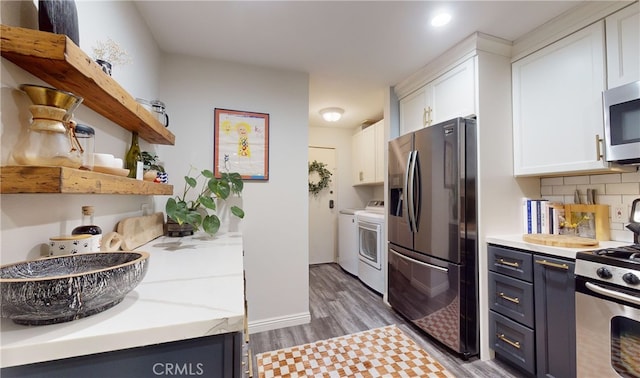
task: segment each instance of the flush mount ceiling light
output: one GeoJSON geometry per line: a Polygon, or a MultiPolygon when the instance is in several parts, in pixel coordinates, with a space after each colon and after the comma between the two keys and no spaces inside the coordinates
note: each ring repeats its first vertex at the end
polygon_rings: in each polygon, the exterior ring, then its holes
{"type": "Polygon", "coordinates": [[[330,107],[332,108],[325,108],[320,110],[320,113],[325,121],[330,122],[335,122],[339,120],[344,112],[344,110],[340,108],[334,107],[330,107]]]}
{"type": "Polygon", "coordinates": [[[441,12],[432,18],[431,23],[432,27],[438,27],[443,26],[449,23],[452,17],[451,14],[445,12],[441,12]]]}

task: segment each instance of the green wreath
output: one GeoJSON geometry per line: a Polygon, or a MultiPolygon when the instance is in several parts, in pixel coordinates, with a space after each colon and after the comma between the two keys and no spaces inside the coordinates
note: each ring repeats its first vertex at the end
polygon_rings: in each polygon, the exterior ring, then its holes
{"type": "Polygon", "coordinates": [[[316,196],[319,192],[328,187],[328,185],[331,181],[330,176],[331,178],[332,173],[326,168],[326,164],[315,160],[309,164],[308,172],[310,176],[314,171],[319,175],[320,181],[316,183],[309,181],[309,192],[316,196]]]}

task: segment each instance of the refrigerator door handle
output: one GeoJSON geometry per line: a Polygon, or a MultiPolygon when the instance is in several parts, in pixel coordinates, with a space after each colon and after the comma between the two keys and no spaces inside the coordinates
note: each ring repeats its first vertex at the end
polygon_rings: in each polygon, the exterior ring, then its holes
{"type": "Polygon", "coordinates": [[[415,221],[415,209],[414,194],[415,168],[415,159],[416,151],[412,150],[409,154],[407,165],[407,171],[405,184],[405,188],[407,195],[407,211],[409,220],[409,224],[411,232],[415,233],[417,231],[415,221]]]}
{"type": "Polygon", "coordinates": [[[429,268],[434,269],[445,272],[448,272],[448,268],[445,268],[431,264],[420,261],[406,256],[390,248],[389,251],[398,257],[407,261],[429,268]]]}

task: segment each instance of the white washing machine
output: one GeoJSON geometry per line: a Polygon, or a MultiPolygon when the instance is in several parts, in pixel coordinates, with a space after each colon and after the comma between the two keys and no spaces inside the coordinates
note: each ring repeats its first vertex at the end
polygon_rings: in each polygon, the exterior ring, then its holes
{"type": "Polygon", "coordinates": [[[377,292],[383,294],[385,290],[384,268],[386,264],[384,241],[384,201],[370,201],[364,211],[361,211],[356,214],[358,229],[358,278],[366,285],[377,292]]]}
{"type": "Polygon", "coordinates": [[[339,212],[338,248],[338,264],[347,272],[355,276],[358,276],[358,230],[356,216],[363,209],[344,209],[339,212]]]}

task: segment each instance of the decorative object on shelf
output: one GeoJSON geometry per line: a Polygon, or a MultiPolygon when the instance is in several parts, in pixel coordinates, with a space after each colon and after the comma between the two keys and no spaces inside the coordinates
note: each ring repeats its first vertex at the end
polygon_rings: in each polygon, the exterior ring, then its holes
{"type": "Polygon", "coordinates": [[[131,145],[125,156],[125,169],[129,169],[128,178],[137,178],[138,164],[141,160],[141,152],[138,139],[138,133],[134,131],[132,134],[132,140],[131,145]]]}
{"type": "Polygon", "coordinates": [[[79,36],[78,19],[76,6],[74,0],[38,0],[38,12],[39,30],[59,34],[63,34],[70,38],[76,45],[79,45],[79,36]]]}
{"type": "Polygon", "coordinates": [[[327,188],[331,181],[331,177],[332,173],[326,168],[326,164],[315,160],[309,164],[309,191],[312,195],[317,196],[323,189],[327,188]],[[320,180],[316,182],[314,182],[315,177],[311,176],[319,176],[320,180]]]}
{"type": "Polygon", "coordinates": [[[71,93],[44,86],[23,84],[19,88],[26,93],[33,103],[29,108],[33,118],[29,128],[18,143],[12,152],[12,156],[16,163],[20,165],[53,166],[61,166],[73,168],[79,168],[82,164],[82,147],[76,138],[74,130],[76,125],[75,121],[71,120],[73,112],[84,99],[71,93]]]}
{"type": "Polygon", "coordinates": [[[93,48],[93,58],[102,68],[104,72],[111,76],[113,65],[124,65],[130,63],[131,59],[126,51],[118,44],[110,38],[105,41],[98,41],[93,48]]]}
{"type": "Polygon", "coordinates": [[[162,164],[158,160],[158,156],[150,153],[144,150],[141,154],[141,159],[143,163],[144,179],[148,181],[152,181],[165,184],[168,182],[168,176],[162,164]]]}
{"type": "Polygon", "coordinates": [[[74,128],[75,135],[78,141],[80,148],[82,156],[82,162],[81,169],[90,170],[94,170],[95,157],[94,153],[95,137],[95,130],[91,127],[87,125],[81,124],[76,124],[74,128]]]}
{"type": "Polygon", "coordinates": [[[214,108],[214,167],[215,177],[220,178],[224,172],[238,172],[244,180],[269,180],[269,114],[214,108]]]}
{"type": "MultiPolygon", "coordinates": [[[[196,232],[201,227],[206,233],[213,235],[219,230],[221,223],[219,218],[215,212],[217,207],[216,201],[227,200],[231,194],[240,196],[244,185],[241,175],[236,172],[222,172],[220,178],[216,178],[211,170],[203,170],[197,177],[184,176],[185,183],[182,195],[168,199],[165,208],[167,215],[168,235],[172,237],[175,226],[171,226],[171,222],[176,222],[180,227],[184,224],[191,224],[196,232]],[[194,199],[186,198],[190,190],[197,187],[199,178],[203,179],[200,184],[199,192],[194,199]]],[[[230,206],[231,213],[238,218],[244,218],[244,212],[239,206],[230,206]]],[[[192,166],[189,173],[196,169],[192,166]]]]}
{"type": "Polygon", "coordinates": [[[147,110],[158,119],[160,123],[167,127],[169,126],[169,117],[166,111],[166,107],[163,101],[158,100],[154,100],[150,101],[140,98],[136,98],[136,101],[139,103],[147,110]]]}
{"type": "Polygon", "coordinates": [[[75,227],[72,231],[72,235],[91,235],[91,252],[99,252],[101,247],[102,239],[102,230],[99,226],[95,224],[94,219],[94,206],[82,206],[82,222],[80,226],[75,227]]]}

